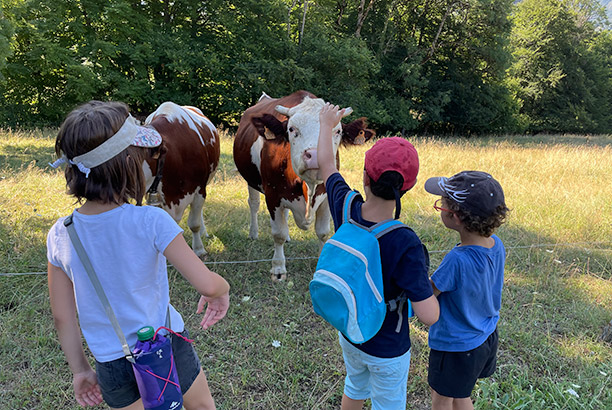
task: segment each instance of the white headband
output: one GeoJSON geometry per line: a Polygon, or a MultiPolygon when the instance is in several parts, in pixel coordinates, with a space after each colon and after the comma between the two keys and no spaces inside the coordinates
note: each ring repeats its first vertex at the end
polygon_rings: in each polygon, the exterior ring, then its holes
{"type": "Polygon", "coordinates": [[[139,126],[137,121],[129,114],[122,126],[113,136],[92,150],[88,152],[70,159],[64,155],[53,163],[48,165],[56,168],[63,163],[67,162],[78,167],[78,168],[87,178],[92,168],[101,165],[122,152],[131,145],[146,147],[154,147],[161,144],[161,136],[153,129],[139,126]]]}

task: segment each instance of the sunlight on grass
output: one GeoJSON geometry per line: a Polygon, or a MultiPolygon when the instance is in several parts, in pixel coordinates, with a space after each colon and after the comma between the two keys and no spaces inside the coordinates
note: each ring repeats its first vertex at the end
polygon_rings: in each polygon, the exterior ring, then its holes
{"type": "MultiPolygon", "coordinates": [[[[598,338],[604,325],[612,319],[612,189],[609,180],[612,173],[612,139],[598,136],[596,145],[579,136],[470,139],[410,138],[421,156],[418,184],[403,197],[401,220],[410,225],[429,248],[434,269],[459,239],[457,233],[446,230],[432,204],[436,198],[422,189],[427,177],[449,176],[465,169],[489,171],[503,185],[511,214],[498,233],[508,249],[500,323],[500,353],[495,377],[478,382],[476,409],[612,409],[611,375],[612,349],[598,338]],[[567,393],[572,388],[580,397],[567,393]]],[[[270,262],[227,264],[233,261],[254,261],[273,257],[269,217],[263,194],[258,215],[259,239],[250,240],[247,184],[237,172],[232,159],[233,134],[223,131],[221,139],[221,163],[209,188],[203,216],[210,237],[204,241],[209,267],[224,276],[232,285],[232,302],[227,318],[205,332],[196,330],[201,316],[194,314],[198,296],[174,268],[169,271],[172,302],[193,330],[192,337],[220,409],[253,408],[338,408],[342,395],[343,365],[336,332],[312,312],[308,288],[320,246],[313,228],[303,232],[289,217],[290,242],[285,245],[289,280],[281,284],[269,281],[270,262]]],[[[0,273],[45,271],[46,267],[45,234],[58,217],[69,214],[76,205],[66,194],[63,172],[46,166],[52,160],[55,130],[8,132],[0,130],[0,273]]],[[[16,408],[78,408],[72,397],[71,379],[52,326],[44,275],[0,277],[0,350],[12,353],[1,357],[0,367],[13,369],[0,375],[0,401],[16,408]]],[[[427,365],[427,327],[411,318],[412,357],[407,400],[415,408],[428,408],[427,365]]],[[[341,171],[351,186],[362,191],[364,153],[373,142],[358,147],[340,148],[341,171]]],[[[189,243],[192,237],[184,216],[180,224],[189,243]]]]}
{"type": "Polygon", "coordinates": [[[579,335],[574,336],[565,336],[555,341],[560,354],[566,358],[583,362],[590,364],[596,364],[608,359],[609,357],[609,347],[592,339],[579,335]]]}

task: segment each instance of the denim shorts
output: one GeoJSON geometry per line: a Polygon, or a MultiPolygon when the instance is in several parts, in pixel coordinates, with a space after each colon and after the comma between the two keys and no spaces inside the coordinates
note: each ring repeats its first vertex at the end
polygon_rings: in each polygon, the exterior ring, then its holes
{"type": "MultiPolygon", "coordinates": [[[[132,404],[140,399],[140,395],[131,363],[125,357],[108,362],[100,362],[96,361],[96,370],[98,381],[104,400],[110,407],[117,408],[125,407],[132,404]]],[[[192,344],[172,334],[171,338],[173,355],[175,362],[182,393],[186,393],[200,372],[200,362],[196,352],[192,344]]],[[[189,333],[186,329],[181,335],[187,338],[189,337],[189,333]]]]}
{"type": "Polygon", "coordinates": [[[411,354],[410,350],[401,356],[390,358],[379,358],[363,352],[355,347],[339,333],[340,345],[342,349],[347,374],[345,379],[344,394],[354,400],[364,400],[371,397],[372,410],[404,410],[406,407],[407,385],[411,354]]]}
{"type": "Polygon", "coordinates": [[[495,371],[498,346],[498,331],[496,330],[478,347],[472,350],[464,352],[447,352],[434,350],[430,350],[429,363],[428,382],[431,388],[439,394],[443,396],[455,398],[466,398],[470,396],[478,378],[490,377],[495,371]]]}

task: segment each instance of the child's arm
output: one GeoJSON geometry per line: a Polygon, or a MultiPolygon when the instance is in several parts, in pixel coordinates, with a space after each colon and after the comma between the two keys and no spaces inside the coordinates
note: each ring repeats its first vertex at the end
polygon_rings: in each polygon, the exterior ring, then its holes
{"type": "Polygon", "coordinates": [[[225,316],[229,306],[229,291],[230,287],[227,281],[215,272],[210,271],[189,246],[181,233],[177,235],[164,251],[164,255],[168,260],[190,283],[198,292],[201,296],[196,313],[200,313],[204,310],[204,305],[208,303],[204,316],[201,322],[202,329],[206,329],[215,324],[225,316]]]}
{"type": "Polygon", "coordinates": [[[438,321],[439,315],[439,304],[437,298],[433,295],[423,300],[418,302],[411,302],[415,314],[419,319],[422,322],[427,325],[431,325],[438,321]]]}
{"type": "Polygon", "coordinates": [[[430,281],[433,291],[435,297],[439,296],[442,292],[436,287],[434,282],[433,282],[430,277],[430,281]]]}
{"type": "Polygon", "coordinates": [[[319,176],[325,183],[332,174],[337,172],[335,157],[333,152],[332,133],[333,128],[338,124],[345,114],[345,109],[339,110],[339,106],[331,105],[327,102],[320,112],[319,116],[320,122],[320,128],[317,152],[317,157],[319,169],[319,176]]]}
{"type": "Polygon", "coordinates": [[[103,401],[95,373],[88,361],[83,350],[80,329],[78,324],[72,283],[64,271],[60,268],[48,263],[48,283],[51,308],[55,327],[58,333],[59,340],[73,375],[73,385],[76,399],[79,405],[83,406],[99,404],[103,401]]]}

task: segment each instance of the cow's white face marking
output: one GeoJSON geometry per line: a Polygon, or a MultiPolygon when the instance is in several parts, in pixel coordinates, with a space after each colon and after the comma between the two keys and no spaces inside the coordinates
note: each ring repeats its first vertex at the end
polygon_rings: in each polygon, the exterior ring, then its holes
{"type": "Polygon", "coordinates": [[[146,189],[148,190],[152,183],[153,183],[154,177],[152,173],[152,171],[149,165],[146,161],[143,161],[143,165],[142,166],[144,174],[145,180],[146,189]]]}
{"type": "Polygon", "coordinates": [[[212,135],[209,144],[214,145],[217,131],[213,123],[206,117],[202,113],[198,108],[187,106],[183,107],[171,102],[164,102],[159,106],[157,110],[148,116],[145,121],[145,125],[150,124],[155,117],[160,116],[165,116],[168,121],[171,122],[177,121],[181,123],[185,122],[198,136],[203,146],[206,145],[195,124],[208,127],[212,135]]]}
{"type": "MultiPolygon", "coordinates": [[[[291,157],[293,169],[300,178],[313,184],[323,182],[317,178],[318,169],[309,169],[304,158],[304,154],[309,151],[316,151],[317,147],[320,127],[319,114],[325,103],[323,99],[314,99],[306,97],[303,102],[296,106],[289,109],[286,114],[289,117],[287,125],[287,129],[291,151],[291,157]]],[[[333,148],[334,158],[342,137],[342,127],[340,123],[333,129],[333,148]]]]}

